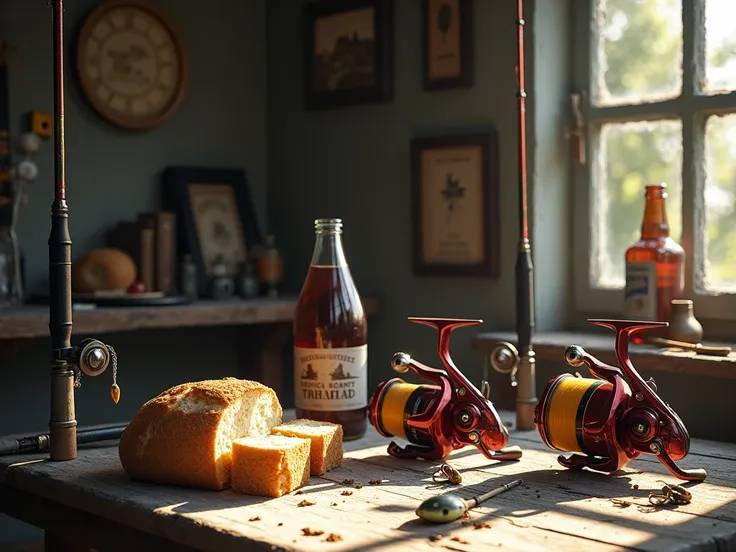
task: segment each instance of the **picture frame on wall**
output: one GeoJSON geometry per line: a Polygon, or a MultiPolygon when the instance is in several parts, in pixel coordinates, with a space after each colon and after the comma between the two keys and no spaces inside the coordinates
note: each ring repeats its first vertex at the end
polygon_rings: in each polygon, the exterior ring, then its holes
{"type": "Polygon", "coordinates": [[[332,108],[369,103],[388,102],[392,100],[394,91],[393,34],[393,0],[318,0],[304,5],[303,20],[304,85],[305,108],[309,110],[332,108]]]}
{"type": "Polygon", "coordinates": [[[473,20],[473,0],[422,0],[424,86],[424,90],[437,90],[455,88],[472,87],[474,83],[474,43],[473,20]]]}
{"type": "Polygon", "coordinates": [[[189,253],[198,268],[198,291],[201,296],[208,295],[213,263],[220,255],[228,266],[227,275],[234,277],[239,271],[243,263],[248,261],[251,253],[261,242],[261,236],[245,173],[240,169],[193,167],[167,167],[162,174],[162,201],[164,208],[177,214],[182,230],[179,234],[179,254],[189,253]]]}
{"type": "Polygon", "coordinates": [[[500,272],[500,243],[498,161],[498,140],[496,128],[491,128],[483,132],[433,137],[418,137],[411,141],[412,206],[413,210],[413,273],[422,276],[444,276],[498,277],[500,272]]]}

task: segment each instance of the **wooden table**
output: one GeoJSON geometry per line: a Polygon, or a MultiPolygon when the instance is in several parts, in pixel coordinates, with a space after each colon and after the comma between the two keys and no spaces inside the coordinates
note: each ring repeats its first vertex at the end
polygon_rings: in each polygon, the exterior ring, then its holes
{"type": "MultiPolygon", "coordinates": [[[[736,445],[695,440],[683,465],[705,467],[709,474],[707,482],[689,486],[694,498],[689,505],[652,508],[648,501],[649,490],[660,490],[662,481],[678,483],[653,456],[638,459],[614,477],[589,471],[571,472],[558,466],[555,453],[543,447],[536,432],[511,431],[511,441],[525,449],[522,461],[505,463],[487,461],[473,448],[455,451],[448,460],[464,474],[460,487],[440,486],[431,481],[436,463],[392,459],[385,452],[387,441],[371,430],[364,439],[347,444],[344,465],[312,481],[302,492],[276,499],[241,496],[230,491],[212,492],[134,482],[127,478],[120,465],[115,444],[81,449],[77,461],[60,463],[47,462],[42,454],[0,458],[0,511],[43,528],[59,537],[99,551],[202,551],[211,552],[257,550],[357,551],[372,550],[450,550],[579,551],[724,551],[736,549],[736,445]],[[472,512],[471,518],[444,525],[425,525],[413,512],[422,499],[451,490],[467,497],[521,477],[524,484],[494,498],[472,512]],[[304,528],[320,533],[314,536],[303,535],[304,528]],[[327,541],[329,534],[338,534],[341,540],[327,541]]],[[[506,421],[514,415],[502,413],[506,421]]]]}

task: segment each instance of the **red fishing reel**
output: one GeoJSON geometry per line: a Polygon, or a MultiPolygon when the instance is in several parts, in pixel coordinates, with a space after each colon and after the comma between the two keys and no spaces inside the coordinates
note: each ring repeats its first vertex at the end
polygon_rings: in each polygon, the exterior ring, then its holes
{"type": "Polygon", "coordinates": [[[567,468],[584,467],[608,473],[619,470],[643,453],[655,454],[674,476],[684,480],[702,481],[708,476],[704,469],[682,469],[674,462],[684,458],[689,453],[690,439],[687,429],[677,414],[659,397],[653,378],[645,382],[632,364],[628,352],[630,336],[637,331],[668,326],[668,322],[654,322],[593,319],[588,322],[616,331],[615,350],[620,368],[605,364],[574,344],[565,351],[565,360],[570,366],[577,367],[585,364],[595,379],[563,374],[550,380],[535,410],[535,422],[542,439],[548,447],[565,452],[572,452],[572,456],[559,455],[558,462],[567,468]]]}
{"type": "Polygon", "coordinates": [[[382,382],[372,396],[369,403],[369,421],[383,437],[400,437],[410,443],[403,448],[393,441],[388,445],[388,453],[393,457],[433,460],[445,458],[454,450],[470,445],[476,446],[487,458],[497,460],[513,460],[521,458],[522,452],[518,446],[504,448],[508,440],[508,431],[489,399],[490,387],[487,381],[482,382],[482,392],[477,389],[454,364],[449,353],[450,333],[458,327],[479,324],[482,320],[432,318],[408,318],[412,322],[435,328],[438,332],[438,354],[445,369],[432,368],[412,359],[407,353],[399,352],[393,356],[392,366],[395,371],[404,373],[411,369],[420,377],[435,385],[407,383],[399,377],[382,382]]]}

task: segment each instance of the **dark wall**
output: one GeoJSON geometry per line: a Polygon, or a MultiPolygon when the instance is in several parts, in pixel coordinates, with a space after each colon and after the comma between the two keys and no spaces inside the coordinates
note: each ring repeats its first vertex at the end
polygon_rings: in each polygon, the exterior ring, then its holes
{"type": "MultiPolygon", "coordinates": [[[[108,127],[81,101],[73,82],[71,64],[67,65],[66,133],[68,194],[74,257],[89,248],[101,245],[106,228],[121,219],[132,219],[138,212],[158,207],[158,177],[163,166],[174,164],[241,166],[247,173],[261,224],[266,226],[266,159],[265,0],[209,0],[204,18],[202,3],[171,0],[154,0],[177,25],[189,51],[191,82],[185,103],[178,113],[159,129],[134,135],[108,127]]],[[[168,387],[183,381],[236,374],[239,366],[236,330],[208,329],[101,336],[116,348],[120,359],[121,402],[116,407],[109,398],[110,375],[85,381],[77,394],[77,418],[81,425],[127,420],[144,401],[168,387]]],[[[12,135],[22,132],[23,115],[32,110],[53,111],[51,10],[45,0],[0,0],[0,33],[19,53],[10,65],[12,135]]],[[[49,374],[46,339],[22,344],[21,350],[0,352],[0,434],[33,431],[47,427],[49,374]]],[[[37,158],[41,174],[29,191],[29,201],[20,214],[19,235],[26,259],[28,284],[31,292],[45,292],[47,273],[47,250],[53,183],[53,144],[48,143],[37,158]]],[[[98,4],[97,0],[66,0],[67,54],[72,55],[72,31],[79,25],[85,13],[98,4]]],[[[0,545],[34,534],[29,527],[0,516],[0,545]]]]}

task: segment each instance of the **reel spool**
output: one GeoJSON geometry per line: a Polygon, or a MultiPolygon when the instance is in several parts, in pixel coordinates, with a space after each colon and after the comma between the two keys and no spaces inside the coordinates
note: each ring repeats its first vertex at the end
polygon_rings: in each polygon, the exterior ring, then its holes
{"type": "Polygon", "coordinates": [[[630,334],[645,329],[667,326],[668,322],[652,322],[605,320],[588,320],[594,324],[613,329],[616,333],[616,355],[620,368],[603,363],[577,346],[568,347],[564,358],[570,366],[577,367],[585,364],[595,379],[563,374],[549,381],[535,410],[535,422],[544,443],[550,448],[572,454],[568,457],[561,455],[557,458],[561,465],[570,468],[588,467],[595,470],[610,473],[619,470],[643,453],[655,454],[674,476],[684,480],[702,481],[708,476],[704,469],[682,469],[674,462],[684,458],[689,453],[690,437],[680,417],[659,397],[653,380],[644,381],[632,365],[628,352],[630,334]]]}
{"type": "Polygon", "coordinates": [[[613,385],[602,380],[562,374],[549,382],[540,402],[538,429],[543,441],[548,447],[559,451],[577,453],[590,457],[604,457],[608,452],[603,441],[584,432],[584,428],[598,421],[593,417],[603,409],[608,398],[613,392],[613,385]]]}
{"type": "Polygon", "coordinates": [[[392,441],[386,450],[391,456],[403,458],[423,458],[429,460],[437,460],[447,457],[453,450],[474,444],[488,459],[505,460],[519,459],[522,453],[518,446],[505,448],[508,440],[508,431],[489,399],[491,389],[486,381],[482,382],[482,393],[455,367],[449,353],[449,340],[452,330],[461,326],[480,324],[481,320],[426,318],[408,318],[413,322],[430,326],[438,330],[438,354],[446,369],[432,368],[412,359],[407,353],[397,352],[391,361],[394,371],[404,373],[411,369],[419,376],[432,384],[411,384],[398,377],[382,382],[369,400],[369,421],[383,437],[398,437],[409,442],[404,448],[392,441]]]}
{"type": "MultiPolygon", "coordinates": [[[[396,437],[422,447],[433,447],[432,435],[424,428],[414,427],[406,423],[409,418],[417,413],[426,411],[428,406],[437,399],[441,391],[440,386],[408,383],[400,378],[394,378],[381,383],[375,392],[372,400],[376,402],[375,407],[375,417],[370,421],[383,437],[396,437]]],[[[373,412],[373,403],[371,403],[371,412],[373,412]]]]}

